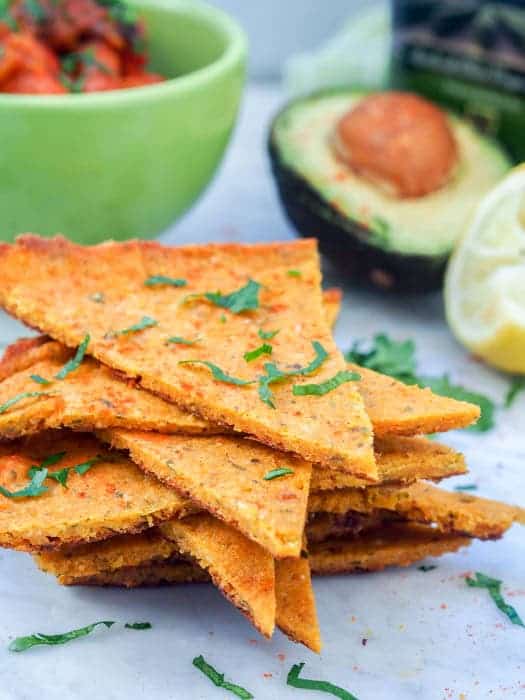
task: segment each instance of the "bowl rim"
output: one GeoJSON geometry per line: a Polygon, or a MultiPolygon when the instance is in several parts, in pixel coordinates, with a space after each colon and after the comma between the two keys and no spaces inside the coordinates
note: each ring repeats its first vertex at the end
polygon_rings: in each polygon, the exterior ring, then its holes
{"type": "Polygon", "coordinates": [[[19,95],[0,92],[0,108],[9,107],[25,107],[51,109],[64,109],[91,108],[103,106],[108,107],[119,104],[136,102],[148,97],[152,98],[161,97],[174,93],[186,93],[212,81],[217,77],[235,66],[244,62],[247,54],[248,42],[246,34],[238,22],[224,11],[201,0],[125,0],[136,7],[154,6],[177,13],[186,13],[210,21],[224,33],[227,42],[225,49],[217,59],[206,65],[193,71],[152,85],[84,94],[47,95],[29,94],[19,95]]]}

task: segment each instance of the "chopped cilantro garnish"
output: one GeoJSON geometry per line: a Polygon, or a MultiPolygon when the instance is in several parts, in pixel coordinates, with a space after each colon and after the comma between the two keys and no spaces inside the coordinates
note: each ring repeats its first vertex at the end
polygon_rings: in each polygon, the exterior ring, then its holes
{"type": "Polygon", "coordinates": [[[269,331],[265,332],[264,330],[260,329],[259,328],[258,333],[259,337],[263,340],[271,340],[279,333],[279,329],[274,331],[269,331]]]}
{"type": "Polygon", "coordinates": [[[314,680],[299,678],[299,676],[305,664],[304,663],[294,664],[290,670],[287,677],[287,685],[301,689],[321,691],[339,698],[342,700],[358,700],[354,695],[340,687],[326,681],[314,680]]]}
{"type": "Polygon", "coordinates": [[[290,371],[283,371],[279,369],[275,363],[267,363],[263,366],[266,374],[259,378],[259,388],[258,390],[259,396],[263,402],[272,408],[276,408],[273,402],[273,394],[269,385],[284,381],[291,377],[309,375],[318,369],[328,357],[328,354],[319,341],[313,341],[312,344],[315,354],[315,358],[305,367],[290,371]]]}
{"type": "Polygon", "coordinates": [[[115,622],[113,621],[100,621],[90,625],[61,634],[51,635],[47,635],[40,633],[14,639],[9,645],[8,650],[15,652],[20,652],[25,651],[34,646],[41,645],[57,645],[66,643],[73,640],[90,634],[97,626],[102,625],[109,629],[115,622]]]}
{"type": "Polygon", "coordinates": [[[135,630],[142,630],[151,629],[153,625],[149,622],[135,622],[133,623],[127,623],[125,624],[125,628],[135,630]]]}
{"type": "Polygon", "coordinates": [[[69,360],[59,372],[55,375],[55,379],[62,380],[69,374],[79,367],[83,360],[90,341],[90,337],[87,333],[78,347],[75,356],[69,360]]]}
{"type": "Polygon", "coordinates": [[[393,377],[402,381],[408,380],[413,384],[416,370],[415,351],[415,345],[413,341],[409,340],[402,342],[393,341],[384,334],[375,335],[371,349],[367,351],[360,350],[360,343],[354,343],[350,351],[346,352],[345,359],[348,361],[393,377]]]}
{"type": "Polygon", "coordinates": [[[514,402],[516,398],[520,392],[525,391],[525,376],[521,376],[519,377],[514,377],[511,381],[509,388],[506,394],[504,404],[506,408],[509,408],[514,402]]]}
{"type": "Polygon", "coordinates": [[[193,340],[186,339],[182,337],[178,336],[172,336],[167,339],[167,343],[179,344],[186,345],[190,346],[198,343],[199,342],[199,338],[197,338],[193,340]]]}
{"type": "Polygon", "coordinates": [[[216,365],[210,362],[202,360],[184,360],[186,361],[181,361],[177,364],[198,364],[203,365],[209,368],[215,380],[240,386],[248,385],[254,383],[253,381],[244,380],[233,377],[227,374],[216,365]]]}
{"type": "Polygon", "coordinates": [[[435,565],[422,565],[418,567],[418,571],[419,570],[423,572],[428,572],[436,569],[438,567],[435,565]]]}
{"type": "Polygon", "coordinates": [[[48,489],[42,485],[48,475],[48,470],[44,468],[42,469],[38,469],[32,473],[30,484],[19,490],[14,492],[0,486],[0,493],[7,498],[14,498],[14,499],[39,496],[48,491],[48,489]]]}
{"type": "Polygon", "coordinates": [[[145,286],[166,286],[183,287],[187,285],[187,280],[180,278],[173,278],[161,275],[152,275],[144,282],[145,286]]]}
{"type": "Polygon", "coordinates": [[[263,479],[268,481],[288,475],[295,473],[292,469],[285,467],[281,468],[277,468],[269,471],[264,475],[263,479]]]}
{"type": "Polygon", "coordinates": [[[293,385],[293,395],[298,396],[313,395],[318,396],[322,396],[347,382],[360,380],[360,376],[358,373],[349,371],[343,370],[324,382],[317,384],[313,384],[293,385]]]}
{"type": "Polygon", "coordinates": [[[43,385],[48,385],[52,383],[51,381],[37,374],[32,374],[31,373],[30,378],[37,383],[43,385]]]}
{"type": "Polygon", "coordinates": [[[204,657],[201,655],[193,659],[193,665],[209,678],[214,685],[229,691],[230,692],[243,700],[249,700],[255,697],[245,689],[237,685],[228,682],[224,680],[224,674],[220,673],[213,667],[205,661],[204,657]]]}
{"type": "MultiPolygon", "coordinates": [[[[74,466],[64,468],[47,474],[47,478],[53,479],[59,483],[65,488],[67,488],[67,481],[72,470],[73,471],[82,476],[93,466],[103,458],[98,456],[92,459],[74,466]]],[[[28,473],[30,477],[36,473],[57,462],[65,455],[65,452],[52,456],[43,461],[41,465],[31,467],[28,473]]]]}
{"type": "Polygon", "coordinates": [[[223,314],[221,314],[220,319],[219,319],[221,323],[226,323],[227,321],[226,316],[223,314]]]}
{"type": "Polygon", "coordinates": [[[143,330],[157,325],[159,323],[154,319],[145,315],[139,322],[121,330],[113,331],[107,335],[112,336],[126,335],[131,333],[138,332],[143,330]]]}
{"type": "Polygon", "coordinates": [[[461,484],[454,487],[455,492],[456,491],[473,491],[478,489],[476,488],[478,488],[476,484],[461,484]]]}
{"type": "Polygon", "coordinates": [[[291,269],[287,271],[287,275],[290,277],[300,277],[302,276],[302,272],[299,270],[295,269],[291,269]]]}
{"type": "Polygon", "coordinates": [[[247,351],[244,355],[244,359],[248,362],[253,361],[263,355],[272,355],[272,346],[266,343],[264,343],[252,351],[247,351]]]}
{"type": "Polygon", "coordinates": [[[348,362],[354,363],[392,377],[407,384],[416,384],[423,388],[428,387],[435,393],[449,398],[472,403],[480,406],[481,416],[477,423],[467,429],[482,432],[492,429],[494,422],[494,403],[487,397],[450,382],[448,375],[440,377],[427,377],[418,375],[415,356],[415,343],[410,340],[399,342],[394,341],[384,334],[375,335],[372,347],[367,351],[363,351],[360,347],[359,343],[355,343],[350,351],[346,353],[345,357],[348,362]]]}
{"type": "Polygon", "coordinates": [[[63,451],[58,453],[53,454],[45,458],[40,465],[41,468],[46,468],[54,465],[61,461],[67,452],[63,451]]]}
{"type": "Polygon", "coordinates": [[[33,398],[52,395],[48,392],[23,392],[8,400],[0,406],[0,414],[4,413],[11,407],[17,403],[27,398],[33,398]]]}
{"type": "Polygon", "coordinates": [[[227,309],[235,314],[250,310],[254,310],[259,308],[259,300],[258,296],[261,285],[257,282],[250,279],[247,284],[238,290],[227,295],[223,295],[219,292],[215,293],[205,293],[204,296],[207,300],[219,307],[227,309]]]}
{"type": "Polygon", "coordinates": [[[505,602],[501,590],[502,581],[490,577],[480,572],[475,573],[476,578],[474,579],[467,577],[466,582],[468,586],[478,588],[485,588],[498,608],[506,615],[513,624],[521,626],[525,626],[519,615],[513,607],[505,602]]]}

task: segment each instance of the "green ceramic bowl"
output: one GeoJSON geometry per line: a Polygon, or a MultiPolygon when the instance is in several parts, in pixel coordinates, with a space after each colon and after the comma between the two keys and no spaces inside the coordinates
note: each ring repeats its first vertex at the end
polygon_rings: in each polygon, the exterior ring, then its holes
{"type": "Polygon", "coordinates": [[[224,13],[197,0],[133,0],[148,24],[151,68],[170,78],[167,82],[141,88],[84,95],[50,96],[0,95],[0,239],[11,240],[19,233],[29,231],[50,235],[60,232],[79,242],[92,243],[109,238],[153,237],[174,222],[195,200],[209,182],[224,153],[237,114],[245,73],[246,42],[242,30],[224,13]]]}

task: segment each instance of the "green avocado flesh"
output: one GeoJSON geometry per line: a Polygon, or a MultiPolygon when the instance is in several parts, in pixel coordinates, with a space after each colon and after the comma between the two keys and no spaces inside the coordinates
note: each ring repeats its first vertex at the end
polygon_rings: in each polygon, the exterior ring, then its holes
{"type": "MultiPolygon", "coordinates": [[[[418,272],[425,276],[424,261],[443,267],[457,240],[463,233],[477,203],[502,177],[511,167],[510,161],[496,143],[483,136],[464,120],[450,114],[448,118],[459,148],[459,161],[450,181],[442,188],[422,197],[405,199],[397,198],[354,173],[335,156],[332,146],[332,138],[336,124],[343,115],[365,97],[365,93],[343,92],[319,94],[292,102],[274,120],[270,138],[270,155],[283,202],[295,224],[303,235],[314,235],[313,226],[303,225],[309,221],[306,209],[310,207],[317,229],[325,220],[332,236],[338,231],[341,245],[346,240],[350,244],[353,237],[358,239],[356,254],[366,252],[366,265],[374,265],[373,250],[381,251],[380,269],[387,255],[393,254],[398,262],[404,258],[419,266],[418,272]]],[[[406,268],[406,274],[411,275],[413,270],[406,268]]],[[[410,280],[402,286],[411,287],[410,280]]],[[[318,231],[323,245],[322,231],[318,231]]]]}

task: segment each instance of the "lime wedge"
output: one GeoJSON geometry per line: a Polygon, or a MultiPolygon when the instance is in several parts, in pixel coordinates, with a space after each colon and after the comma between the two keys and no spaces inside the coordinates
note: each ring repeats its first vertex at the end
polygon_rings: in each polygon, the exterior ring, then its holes
{"type": "Polygon", "coordinates": [[[453,255],[448,267],[445,280],[445,307],[447,320],[456,338],[475,354],[497,368],[516,373],[525,373],[525,164],[513,169],[479,204],[469,228],[453,255]]]}

